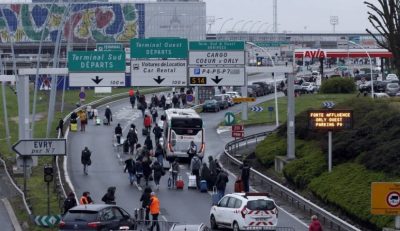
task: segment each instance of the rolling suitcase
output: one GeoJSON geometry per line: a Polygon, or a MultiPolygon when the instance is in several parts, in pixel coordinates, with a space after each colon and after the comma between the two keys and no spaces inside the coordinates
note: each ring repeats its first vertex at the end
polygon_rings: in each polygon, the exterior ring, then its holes
{"type": "Polygon", "coordinates": [[[78,127],[78,124],[76,123],[71,123],[70,126],[70,131],[72,132],[76,132],[78,127]]]}
{"type": "Polygon", "coordinates": [[[193,188],[193,189],[197,188],[196,180],[196,176],[194,175],[189,175],[188,186],[188,188],[193,188]]]}
{"type": "Polygon", "coordinates": [[[239,178],[235,181],[234,188],[234,192],[243,192],[243,183],[241,179],[239,178]]]}
{"type": "Polygon", "coordinates": [[[179,174],[177,177],[176,184],[176,188],[179,189],[183,189],[184,187],[184,182],[181,176],[179,174]]]}
{"type": "Polygon", "coordinates": [[[142,134],[143,136],[147,136],[148,134],[148,129],[147,128],[143,128],[142,130],[142,134]]]}
{"type": "Polygon", "coordinates": [[[135,220],[141,222],[139,221],[144,221],[145,219],[145,209],[143,208],[138,208],[140,209],[135,209],[134,214],[135,220]]]}
{"type": "Polygon", "coordinates": [[[103,121],[103,125],[109,125],[107,118],[104,118],[103,121]]]}
{"type": "Polygon", "coordinates": [[[219,199],[220,199],[218,194],[217,191],[216,187],[214,186],[212,190],[211,199],[212,197],[212,205],[217,205],[219,201],[219,199]]]}
{"type": "Polygon", "coordinates": [[[200,192],[204,193],[208,191],[207,189],[208,189],[207,185],[207,181],[205,180],[201,180],[199,185],[200,187],[200,192]]]}
{"type": "Polygon", "coordinates": [[[96,125],[101,125],[101,119],[100,118],[96,118],[96,125]]]}

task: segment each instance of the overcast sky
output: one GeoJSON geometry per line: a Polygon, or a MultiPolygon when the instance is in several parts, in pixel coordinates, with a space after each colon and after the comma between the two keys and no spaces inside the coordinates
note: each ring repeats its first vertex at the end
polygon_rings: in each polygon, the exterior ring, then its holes
{"type": "MultiPolygon", "coordinates": [[[[297,32],[332,32],[333,28],[330,22],[330,16],[338,16],[340,22],[336,27],[336,32],[365,32],[365,28],[371,28],[367,16],[368,8],[363,4],[364,0],[278,0],[278,31],[297,32]]],[[[221,28],[222,24],[226,21],[225,25],[222,27],[222,31],[232,30],[235,24],[235,31],[242,30],[249,31],[252,26],[251,32],[255,32],[259,30],[263,32],[272,30],[273,14],[273,0],[204,0],[207,5],[207,16],[215,16],[215,18],[219,18],[212,27],[211,31],[217,33],[221,28]],[[227,21],[230,18],[235,19],[227,21]],[[241,23],[240,20],[246,20],[241,23]]],[[[367,0],[375,4],[376,0],[367,0]]]]}

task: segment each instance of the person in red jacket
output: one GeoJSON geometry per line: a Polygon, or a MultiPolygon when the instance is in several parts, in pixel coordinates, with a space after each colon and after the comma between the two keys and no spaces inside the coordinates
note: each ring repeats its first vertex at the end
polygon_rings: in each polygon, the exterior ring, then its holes
{"type": "Polygon", "coordinates": [[[311,218],[311,222],[309,226],[309,231],[322,231],[322,227],[316,215],[313,215],[311,218]]]}
{"type": "Polygon", "coordinates": [[[148,130],[148,134],[150,134],[151,127],[152,121],[151,117],[149,115],[145,115],[144,122],[144,127],[148,130]]]}

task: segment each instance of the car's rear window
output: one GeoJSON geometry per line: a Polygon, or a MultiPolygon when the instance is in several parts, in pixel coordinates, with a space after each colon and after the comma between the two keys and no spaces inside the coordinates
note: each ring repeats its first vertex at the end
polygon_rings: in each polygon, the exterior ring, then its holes
{"type": "Polygon", "coordinates": [[[400,86],[396,83],[390,83],[390,85],[389,83],[387,87],[390,88],[397,88],[400,86]]]}
{"type": "Polygon", "coordinates": [[[275,205],[273,201],[269,200],[260,199],[258,200],[252,200],[247,202],[247,208],[250,210],[271,210],[275,208],[275,205]]]}
{"type": "Polygon", "coordinates": [[[98,213],[97,211],[77,210],[71,210],[64,216],[63,220],[66,221],[94,221],[97,219],[98,213]]]}

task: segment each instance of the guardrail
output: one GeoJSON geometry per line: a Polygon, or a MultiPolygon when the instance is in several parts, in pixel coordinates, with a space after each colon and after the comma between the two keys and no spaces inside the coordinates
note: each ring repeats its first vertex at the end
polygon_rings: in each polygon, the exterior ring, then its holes
{"type": "MultiPolygon", "coordinates": [[[[266,176],[256,170],[251,169],[252,173],[255,177],[259,178],[265,187],[266,186],[271,194],[279,195],[281,199],[288,201],[292,206],[302,210],[309,213],[309,215],[317,215],[322,223],[327,226],[331,229],[341,231],[341,230],[350,231],[360,231],[360,229],[352,225],[315,204],[311,202],[311,201],[292,191],[288,188],[266,176]]],[[[239,139],[230,142],[226,144],[224,152],[228,158],[230,162],[237,165],[241,165],[243,163],[241,161],[234,157],[234,153],[241,147],[246,147],[250,143],[257,143],[267,136],[273,132],[263,132],[256,134],[252,135],[239,139]]]]}

